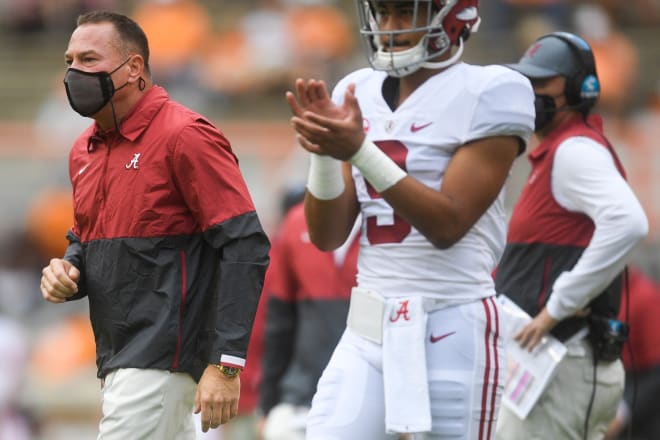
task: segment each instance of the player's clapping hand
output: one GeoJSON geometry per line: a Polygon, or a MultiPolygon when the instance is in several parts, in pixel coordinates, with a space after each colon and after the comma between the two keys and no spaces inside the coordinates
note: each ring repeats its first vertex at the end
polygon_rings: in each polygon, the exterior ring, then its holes
{"type": "Polygon", "coordinates": [[[55,303],[61,303],[78,292],[78,287],[77,283],[80,277],[80,271],[68,261],[58,258],[50,259],[50,264],[42,269],[42,274],[40,288],[43,297],[48,301],[55,303]]]}
{"type": "Polygon", "coordinates": [[[291,108],[294,117],[303,118],[303,114],[307,111],[316,113],[331,118],[335,118],[339,119],[345,117],[345,112],[343,108],[335,104],[331,99],[324,81],[320,80],[311,79],[306,82],[302,79],[298,78],[295,83],[295,94],[289,90],[286,94],[286,98],[291,108]]]}
{"type": "Polygon", "coordinates": [[[355,95],[355,84],[349,85],[344,96],[344,102],[341,106],[334,104],[330,98],[324,81],[309,80],[306,84],[302,79],[297,79],[296,84],[296,95],[288,91],[286,96],[293,114],[291,123],[298,134],[298,140],[302,147],[311,152],[322,155],[328,155],[341,160],[346,160],[355,154],[360,147],[364,139],[363,122],[361,111],[355,95]]]}

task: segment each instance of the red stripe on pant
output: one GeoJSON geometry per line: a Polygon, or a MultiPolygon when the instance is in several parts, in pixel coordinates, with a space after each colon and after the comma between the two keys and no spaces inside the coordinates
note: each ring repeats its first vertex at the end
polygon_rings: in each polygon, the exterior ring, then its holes
{"type": "Polygon", "coordinates": [[[499,360],[498,345],[497,343],[499,339],[499,319],[497,306],[494,297],[490,297],[489,300],[493,310],[495,325],[494,324],[493,343],[493,355],[495,366],[492,389],[490,417],[488,425],[487,439],[490,439],[494,420],[495,420],[496,410],[496,393],[499,382],[499,360]]]}
{"type": "Polygon", "coordinates": [[[497,343],[499,332],[499,319],[496,305],[493,298],[491,297],[482,300],[486,317],[486,325],[484,339],[486,354],[486,363],[483,380],[481,412],[479,426],[479,434],[478,438],[481,440],[487,440],[491,438],[495,413],[496,393],[499,375],[499,364],[497,343]],[[493,346],[492,352],[494,368],[493,369],[493,383],[489,402],[488,395],[489,379],[491,372],[491,342],[493,346]],[[488,420],[486,420],[486,410],[488,406],[490,408],[488,420]]]}

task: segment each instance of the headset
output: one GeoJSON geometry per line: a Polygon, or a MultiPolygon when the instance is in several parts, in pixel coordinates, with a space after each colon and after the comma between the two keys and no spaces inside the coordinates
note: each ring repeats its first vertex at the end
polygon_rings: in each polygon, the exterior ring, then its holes
{"type": "Polygon", "coordinates": [[[593,53],[588,43],[583,39],[573,34],[566,32],[554,32],[547,37],[554,37],[559,39],[566,43],[577,59],[578,65],[573,74],[567,75],[566,88],[565,92],[568,104],[580,109],[585,113],[593,107],[599,98],[600,92],[600,83],[597,76],[595,60],[593,53]]]}

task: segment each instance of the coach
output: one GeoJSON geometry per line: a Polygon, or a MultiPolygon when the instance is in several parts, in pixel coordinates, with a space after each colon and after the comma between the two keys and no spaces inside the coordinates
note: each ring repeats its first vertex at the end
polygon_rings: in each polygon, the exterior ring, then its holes
{"type": "Polygon", "coordinates": [[[531,351],[548,332],[567,344],[568,352],[558,367],[557,373],[529,415],[523,421],[506,407],[502,408],[496,436],[500,440],[556,439],[569,440],[600,439],[616,411],[624,387],[624,371],[619,358],[628,323],[616,321],[625,265],[632,250],[647,234],[648,226],[645,214],[625,179],[625,172],[613,148],[604,135],[601,117],[589,114],[598,99],[600,89],[593,54],[586,41],[572,34],[557,32],[542,37],[530,46],[518,63],[510,66],[530,79],[536,95],[535,134],[541,143],[529,154],[531,173],[513,210],[508,232],[507,244],[496,274],[496,290],[510,297],[534,318],[513,337],[518,343],[531,351]]]}
{"type": "Polygon", "coordinates": [[[75,141],[68,161],[74,201],[74,225],[68,236],[70,244],[63,259],[55,258],[42,270],[41,291],[46,300],[57,303],[88,296],[96,347],[98,375],[103,381],[103,414],[100,424],[99,440],[156,439],[195,439],[192,411],[201,412],[202,431],[217,427],[237,414],[241,369],[244,364],[253,321],[268,262],[269,241],[263,231],[228,140],[207,119],[169,99],[164,89],[151,83],[148,42],[141,28],[132,20],[120,14],[99,11],[80,16],[64,56],[68,67],[63,81],[73,110],[96,121],[75,141]]]}

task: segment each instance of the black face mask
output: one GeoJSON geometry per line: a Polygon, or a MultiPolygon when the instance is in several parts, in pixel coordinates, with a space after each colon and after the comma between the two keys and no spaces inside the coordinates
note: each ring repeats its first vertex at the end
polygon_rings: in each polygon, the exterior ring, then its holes
{"type": "Polygon", "coordinates": [[[535,107],[535,126],[534,131],[537,132],[546,127],[552,120],[557,111],[557,109],[554,98],[549,95],[543,95],[535,94],[535,99],[534,103],[535,107]]]}
{"type": "Polygon", "coordinates": [[[110,76],[130,60],[130,57],[111,72],[86,72],[73,68],[69,68],[66,73],[64,79],[64,84],[69,102],[74,111],[85,117],[92,116],[102,109],[111,99],[116,91],[126,86],[128,82],[116,89],[110,76]]]}

